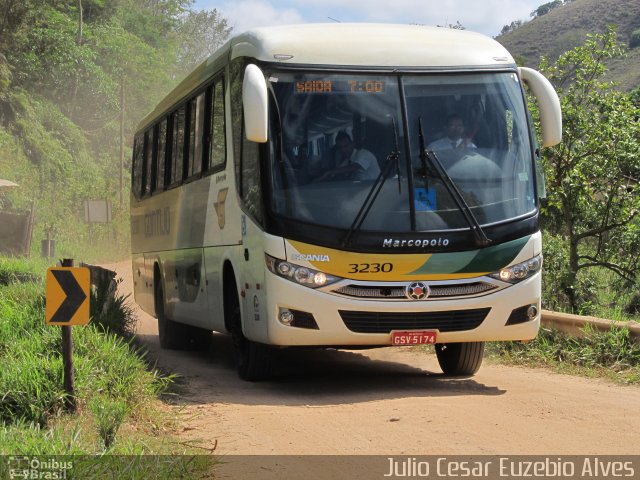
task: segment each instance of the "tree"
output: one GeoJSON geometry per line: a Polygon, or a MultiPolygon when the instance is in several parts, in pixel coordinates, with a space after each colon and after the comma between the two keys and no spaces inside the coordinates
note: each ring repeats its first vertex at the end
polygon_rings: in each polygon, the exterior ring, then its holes
{"type": "MultiPolygon", "coordinates": [[[[193,0],[0,0],[0,148],[0,178],[14,178],[23,187],[13,194],[16,206],[30,205],[33,197],[46,215],[37,217],[36,230],[42,230],[44,221],[48,226],[59,227],[60,242],[81,242],[85,230],[77,210],[85,198],[117,198],[121,147],[128,159],[132,135],[137,123],[174,85],[183,72],[184,45],[190,40],[183,28],[190,15],[193,0]]],[[[121,238],[126,238],[128,209],[122,208],[114,212],[121,238]]],[[[193,35],[212,45],[203,23],[202,29],[193,35]]],[[[217,15],[218,23],[226,26],[226,20],[217,15]]],[[[204,20],[213,20],[210,14],[204,20]]]]}
{"type": "Polygon", "coordinates": [[[548,204],[543,213],[549,232],[566,238],[568,245],[568,263],[561,287],[568,299],[571,308],[576,312],[581,301],[578,273],[595,268],[606,268],[625,280],[632,281],[640,268],[640,226],[637,219],[640,204],[640,111],[627,94],[615,89],[613,85],[602,80],[606,70],[603,61],[608,58],[622,56],[623,50],[616,40],[615,30],[611,29],[603,34],[589,35],[585,43],[561,55],[552,66],[544,58],[539,68],[552,83],[560,96],[563,114],[563,142],[557,146],[546,150],[546,165],[548,204]]]}
{"type": "Polygon", "coordinates": [[[554,0],[544,4],[538,7],[538,8],[531,12],[530,16],[536,18],[545,15],[554,9],[559,7],[563,5],[563,0],[554,0]]]}
{"type": "Polygon", "coordinates": [[[504,25],[499,35],[503,35],[511,32],[515,30],[524,24],[525,23],[521,20],[515,20],[517,21],[513,21],[508,25],[504,25]]]}
{"type": "Polygon", "coordinates": [[[190,71],[196,66],[215,52],[227,39],[232,29],[228,24],[227,20],[221,16],[218,10],[214,9],[210,11],[189,11],[181,20],[178,30],[178,34],[180,38],[180,49],[178,53],[178,66],[186,72],[190,71]]]}
{"type": "Polygon", "coordinates": [[[437,27],[444,28],[448,28],[458,30],[465,30],[466,28],[461,24],[459,20],[458,21],[457,19],[456,24],[447,23],[447,21],[446,20],[444,25],[437,25],[437,27]]]}

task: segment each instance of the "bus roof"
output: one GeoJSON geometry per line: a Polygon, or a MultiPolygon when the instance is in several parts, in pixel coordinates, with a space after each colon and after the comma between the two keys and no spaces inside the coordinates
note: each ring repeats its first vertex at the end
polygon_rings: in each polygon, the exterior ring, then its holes
{"type": "Polygon", "coordinates": [[[146,128],[155,118],[178,103],[191,92],[210,79],[225,63],[227,58],[250,57],[261,61],[285,65],[330,66],[363,68],[368,67],[387,69],[446,69],[501,68],[515,66],[515,61],[506,49],[496,41],[482,34],[455,29],[417,25],[369,24],[360,23],[332,23],[328,24],[305,24],[256,28],[233,37],[193,71],[157,105],[155,109],[140,122],[139,129],[146,128]]]}
{"type": "Polygon", "coordinates": [[[513,64],[514,60],[504,47],[494,40],[481,34],[456,29],[409,25],[348,23],[333,23],[329,24],[306,24],[257,28],[238,35],[231,40],[232,57],[249,56],[263,61],[284,63],[350,66],[411,67],[472,67],[513,64]]]}

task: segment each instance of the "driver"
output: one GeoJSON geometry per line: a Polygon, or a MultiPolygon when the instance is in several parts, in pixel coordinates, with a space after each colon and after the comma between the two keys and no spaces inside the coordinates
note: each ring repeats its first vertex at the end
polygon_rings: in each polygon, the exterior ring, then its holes
{"type": "Polygon", "coordinates": [[[477,149],[476,145],[472,143],[470,138],[464,138],[465,126],[463,118],[457,114],[452,114],[447,117],[446,124],[446,136],[435,141],[429,144],[428,148],[431,150],[468,149],[477,149]]]}
{"type": "Polygon", "coordinates": [[[337,179],[375,180],[381,172],[376,157],[369,151],[363,148],[359,149],[355,148],[351,137],[345,131],[341,131],[336,134],[335,143],[335,168],[324,173],[317,178],[317,181],[321,181],[337,179]]]}

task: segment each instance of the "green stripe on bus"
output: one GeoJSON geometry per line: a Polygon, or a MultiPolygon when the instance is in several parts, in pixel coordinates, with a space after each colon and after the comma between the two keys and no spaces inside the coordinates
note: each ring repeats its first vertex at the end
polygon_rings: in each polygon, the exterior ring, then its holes
{"type": "Polygon", "coordinates": [[[512,262],[528,242],[531,236],[527,236],[520,239],[515,240],[502,244],[468,252],[461,252],[433,254],[427,262],[410,274],[470,273],[491,272],[499,270],[512,262]]]}

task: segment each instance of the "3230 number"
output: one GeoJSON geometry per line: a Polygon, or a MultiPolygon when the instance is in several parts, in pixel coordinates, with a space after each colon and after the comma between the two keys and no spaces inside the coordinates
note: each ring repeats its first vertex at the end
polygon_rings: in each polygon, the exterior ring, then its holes
{"type": "Polygon", "coordinates": [[[393,264],[389,263],[364,263],[360,264],[349,264],[350,268],[349,273],[381,273],[379,272],[387,273],[393,271],[393,264]]]}

